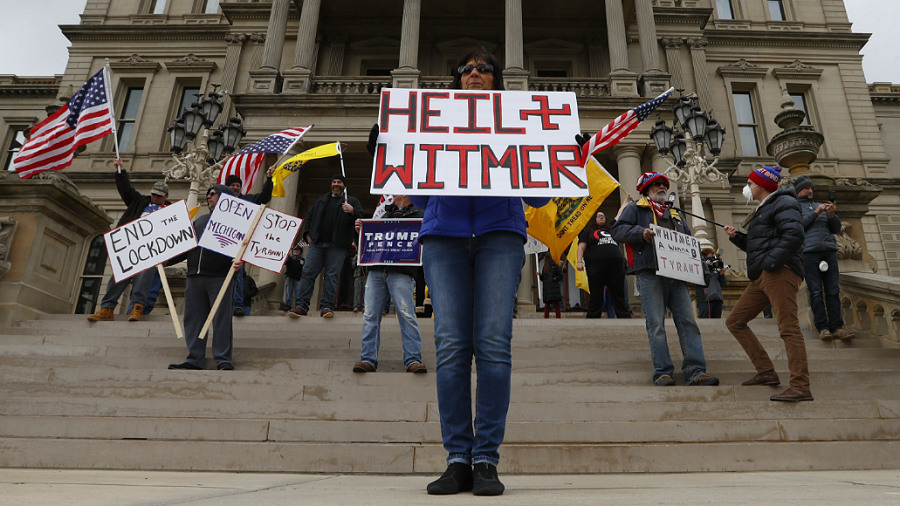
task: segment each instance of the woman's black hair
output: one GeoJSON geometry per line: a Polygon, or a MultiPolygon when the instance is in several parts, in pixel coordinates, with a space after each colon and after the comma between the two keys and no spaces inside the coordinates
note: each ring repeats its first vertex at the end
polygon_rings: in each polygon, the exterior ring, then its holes
{"type": "Polygon", "coordinates": [[[478,63],[485,63],[490,64],[493,68],[492,74],[493,76],[493,90],[505,90],[502,77],[502,70],[498,59],[483,47],[478,48],[472,48],[468,50],[461,56],[452,70],[451,74],[454,78],[449,89],[461,89],[461,76],[458,71],[458,68],[467,64],[471,59],[478,63]]]}
{"type": "Polygon", "coordinates": [[[592,219],[589,224],[589,228],[591,233],[599,229],[603,230],[604,232],[608,232],[611,228],[611,224],[609,219],[606,215],[606,213],[598,209],[594,214],[592,219]],[[606,220],[602,227],[598,226],[596,222],[596,218],[598,213],[603,213],[606,220]]]}

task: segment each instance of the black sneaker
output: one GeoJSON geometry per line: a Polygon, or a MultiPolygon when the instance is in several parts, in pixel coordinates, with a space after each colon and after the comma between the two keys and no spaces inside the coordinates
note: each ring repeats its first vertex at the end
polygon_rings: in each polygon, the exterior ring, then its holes
{"type": "Polygon", "coordinates": [[[220,370],[230,371],[234,370],[234,367],[232,363],[228,362],[222,362],[217,365],[217,369],[220,370]]]}
{"type": "Polygon", "coordinates": [[[201,370],[204,368],[188,362],[184,362],[179,364],[169,364],[168,369],[173,370],[201,370]]]}
{"type": "Polygon", "coordinates": [[[463,463],[452,463],[447,468],[440,478],[432,482],[427,485],[427,493],[431,495],[450,495],[472,490],[473,488],[473,475],[471,466],[463,463]]]}
{"type": "Polygon", "coordinates": [[[474,495],[483,496],[494,496],[501,495],[505,489],[504,485],[499,481],[496,466],[486,463],[479,463],[474,465],[473,478],[473,486],[472,491],[474,495]]]}

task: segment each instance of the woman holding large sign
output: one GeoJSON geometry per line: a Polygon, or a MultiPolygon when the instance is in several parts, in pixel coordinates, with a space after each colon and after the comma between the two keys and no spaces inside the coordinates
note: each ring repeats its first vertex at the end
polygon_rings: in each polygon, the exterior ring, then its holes
{"type": "MultiPolygon", "coordinates": [[[[477,495],[501,495],[505,488],[497,477],[498,449],[503,440],[510,395],[512,320],[524,259],[526,225],[521,198],[474,196],[411,196],[416,206],[425,210],[420,236],[423,247],[423,263],[434,309],[437,379],[437,390],[444,448],[448,453],[448,468],[439,479],[427,485],[428,494],[451,494],[471,490],[477,495]],[[471,388],[471,369],[473,355],[476,363],[477,389],[473,432],[471,388]]],[[[453,71],[452,88],[466,90],[504,90],[499,61],[483,48],[464,54],[453,71]]],[[[527,204],[539,207],[549,202],[549,198],[525,198],[527,204]]]]}

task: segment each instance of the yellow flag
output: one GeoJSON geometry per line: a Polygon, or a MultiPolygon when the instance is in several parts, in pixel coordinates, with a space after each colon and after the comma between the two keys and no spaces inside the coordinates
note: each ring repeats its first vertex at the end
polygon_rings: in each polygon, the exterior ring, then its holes
{"type": "Polygon", "coordinates": [[[590,294],[590,290],[586,270],[580,271],[577,270],[577,259],[578,239],[577,234],[572,242],[567,255],[567,259],[569,263],[575,271],[576,275],[576,287],[590,294]]]}
{"type": "Polygon", "coordinates": [[[198,205],[188,210],[189,215],[190,219],[193,219],[198,212],[201,206],[199,205],[198,205]]]}
{"type": "Polygon", "coordinates": [[[575,240],[577,245],[577,236],[590,221],[603,201],[620,185],[592,156],[586,168],[590,196],[578,198],[555,198],[542,208],[526,208],[526,218],[528,225],[528,234],[547,245],[553,258],[560,259],[566,247],[575,240]]]}
{"type": "Polygon", "coordinates": [[[332,143],[318,146],[305,151],[290,158],[278,166],[274,172],[272,177],[273,181],[273,186],[272,197],[284,197],[285,193],[283,181],[292,174],[296,172],[302,164],[310,160],[340,155],[340,142],[332,143]]]}

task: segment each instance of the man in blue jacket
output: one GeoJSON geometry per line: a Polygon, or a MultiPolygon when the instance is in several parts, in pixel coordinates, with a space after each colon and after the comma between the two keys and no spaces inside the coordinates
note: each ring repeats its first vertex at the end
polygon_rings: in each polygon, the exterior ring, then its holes
{"type": "Polygon", "coordinates": [[[625,207],[610,233],[618,243],[625,244],[628,275],[635,273],[645,319],[654,371],[652,379],[656,386],[675,386],[673,362],[670,355],[665,328],[666,309],[671,310],[684,356],[682,366],[685,381],[687,385],[719,385],[719,380],[706,372],[706,365],[700,332],[695,320],[688,286],[685,282],[656,275],[657,261],[653,243],[654,231],[650,228],[651,224],[688,234],[692,233],[678,213],[665,204],[670,183],[665,175],[650,171],[639,176],[636,188],[643,198],[625,207]]]}
{"type": "Polygon", "coordinates": [[[843,321],[841,310],[837,248],[835,236],[841,229],[841,221],[836,215],[836,206],[834,202],[820,203],[813,201],[813,181],[807,176],[800,176],[794,181],[794,186],[801,209],[805,238],[803,250],[803,263],[810,305],[814,318],[814,324],[822,340],[830,340],[834,338],[845,340],[853,339],[854,335],[843,330],[843,321]]]}

